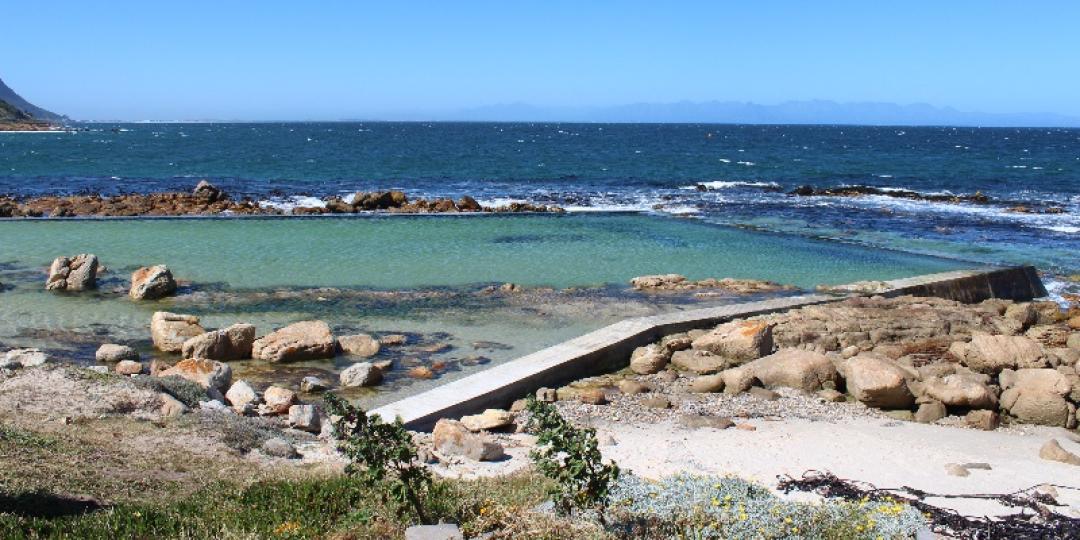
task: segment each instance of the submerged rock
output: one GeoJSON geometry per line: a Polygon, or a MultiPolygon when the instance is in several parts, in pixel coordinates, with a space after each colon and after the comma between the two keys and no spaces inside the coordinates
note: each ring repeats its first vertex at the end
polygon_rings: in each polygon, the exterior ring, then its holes
{"type": "Polygon", "coordinates": [[[382,371],[370,362],[359,362],[348,367],[340,373],[339,378],[342,386],[347,387],[357,387],[372,386],[376,385],[382,381],[383,375],[382,371]]]}
{"type": "Polygon", "coordinates": [[[79,291],[88,290],[96,288],[96,283],[98,267],[98,258],[92,254],[81,254],[72,258],[64,257],[58,257],[51,264],[46,285],[46,290],[58,290],[79,291]]]}
{"type": "Polygon", "coordinates": [[[256,340],[253,345],[252,354],[254,358],[270,362],[284,362],[335,357],[337,344],[328,324],[322,321],[303,321],[287,326],[256,340]]]}
{"type": "Polygon", "coordinates": [[[177,285],[170,270],[164,264],[147,267],[141,267],[132,274],[129,295],[133,300],[150,300],[162,298],[171,295],[176,291],[177,285]]]}
{"type": "Polygon", "coordinates": [[[155,348],[165,352],[181,352],[185,341],[206,332],[199,324],[199,318],[195,316],[160,311],[154,313],[151,320],[151,335],[155,348]]]}
{"type": "Polygon", "coordinates": [[[374,356],[380,351],[380,342],[369,335],[365,334],[340,336],[337,341],[342,352],[349,355],[367,358],[374,356]]]}

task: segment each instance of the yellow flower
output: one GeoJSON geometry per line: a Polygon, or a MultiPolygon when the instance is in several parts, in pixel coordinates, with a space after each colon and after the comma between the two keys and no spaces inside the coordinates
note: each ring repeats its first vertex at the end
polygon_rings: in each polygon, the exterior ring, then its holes
{"type": "Polygon", "coordinates": [[[299,523],[295,522],[287,521],[279,525],[274,531],[275,534],[281,535],[297,531],[300,527],[299,523]]]}
{"type": "Polygon", "coordinates": [[[791,524],[793,521],[791,517],[785,517],[784,522],[788,524],[791,524]]]}
{"type": "Polygon", "coordinates": [[[720,502],[718,498],[714,497],[711,499],[712,506],[719,506],[720,502]]]}
{"type": "Polygon", "coordinates": [[[739,519],[740,521],[744,521],[748,519],[748,517],[746,513],[740,513],[739,515],[739,519]]]}
{"type": "Polygon", "coordinates": [[[485,507],[481,507],[479,510],[480,515],[485,515],[487,512],[487,508],[485,507]]]}
{"type": "Polygon", "coordinates": [[[794,534],[798,534],[799,533],[799,529],[796,527],[792,529],[792,533],[794,534]]]}

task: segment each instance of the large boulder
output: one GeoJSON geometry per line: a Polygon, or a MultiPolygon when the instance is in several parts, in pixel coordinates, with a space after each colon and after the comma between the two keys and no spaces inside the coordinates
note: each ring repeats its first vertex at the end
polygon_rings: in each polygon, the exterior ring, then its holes
{"type": "Polygon", "coordinates": [[[671,363],[680,369],[691,371],[698,374],[705,374],[716,373],[743,363],[724,356],[716,355],[703,350],[691,349],[681,351],[678,351],[671,355],[671,363]]]}
{"type": "Polygon", "coordinates": [[[339,376],[342,387],[356,387],[373,386],[382,381],[383,375],[382,370],[377,367],[371,362],[360,362],[352,365],[342,371],[339,376]]]}
{"type": "Polygon", "coordinates": [[[1003,389],[1020,388],[1031,391],[1044,391],[1067,397],[1072,389],[1072,385],[1068,377],[1062,371],[1046,368],[1038,369],[1003,370],[999,375],[999,381],[1003,389]]]}
{"type": "Polygon", "coordinates": [[[926,381],[923,385],[924,392],[928,397],[938,401],[947,406],[974,409],[994,409],[997,405],[998,397],[992,389],[978,378],[963,374],[953,374],[940,378],[934,377],[926,381]]]}
{"type": "Polygon", "coordinates": [[[369,335],[363,334],[340,336],[337,341],[342,352],[349,355],[367,358],[374,356],[380,351],[380,342],[369,335]]]}
{"type": "Polygon", "coordinates": [[[256,340],[253,345],[252,354],[254,358],[270,362],[282,362],[326,358],[331,358],[335,355],[337,346],[336,341],[328,324],[322,321],[302,321],[282,328],[256,340]]]}
{"type": "Polygon", "coordinates": [[[1021,422],[1044,425],[1065,427],[1070,425],[1076,407],[1065,398],[1071,393],[1071,381],[1062,373],[1053,369],[1021,369],[1016,371],[1005,370],[998,376],[1004,390],[1001,396],[1001,408],[1021,422]]]}
{"type": "Polygon", "coordinates": [[[289,411],[290,407],[296,403],[297,399],[296,393],[290,389],[275,385],[272,385],[265,390],[263,396],[264,405],[261,409],[260,414],[285,414],[289,411]]]}
{"type": "Polygon", "coordinates": [[[199,384],[203,387],[209,389],[215,389],[224,393],[229,387],[232,376],[232,370],[230,366],[218,361],[202,359],[186,359],[167,369],[158,373],[158,377],[179,376],[199,384]]]}
{"type": "Polygon", "coordinates": [[[97,350],[95,354],[95,358],[98,362],[105,363],[112,363],[119,362],[123,360],[139,361],[139,354],[133,347],[117,344],[103,344],[97,350]]]}
{"type": "Polygon", "coordinates": [[[243,380],[239,380],[231,385],[225,394],[226,399],[236,412],[243,413],[246,409],[253,408],[258,402],[258,395],[254,388],[247,382],[243,380]]]}
{"type": "Polygon", "coordinates": [[[514,415],[507,411],[499,409],[487,409],[480,414],[461,417],[461,424],[472,432],[489,431],[505,428],[513,423],[514,415]]]}
{"type": "Polygon", "coordinates": [[[736,321],[720,325],[713,330],[699,337],[692,342],[692,348],[741,362],[751,361],[771,353],[773,346],[773,337],[772,330],[774,325],[764,321],[754,320],[736,321]]]}
{"type": "Polygon", "coordinates": [[[745,365],[765,387],[788,387],[813,392],[827,386],[835,387],[839,379],[839,375],[832,361],[822,353],[794,348],[786,348],[745,365]]]}
{"type": "Polygon", "coordinates": [[[199,318],[195,316],[165,312],[155,312],[152,317],[151,324],[151,334],[153,343],[156,348],[165,352],[181,352],[185,341],[206,332],[199,324],[199,318]]]}
{"type": "Polygon", "coordinates": [[[1046,367],[1048,364],[1046,354],[1038,342],[1025,336],[1007,336],[983,334],[974,334],[970,342],[954,342],[949,349],[949,353],[960,360],[962,364],[977,372],[995,375],[1003,369],[1032,368],[1046,367]]]}
{"type": "Polygon", "coordinates": [[[92,289],[96,288],[96,284],[98,265],[98,258],[92,254],[81,254],[72,258],[64,257],[58,257],[51,264],[46,285],[46,290],[58,290],[79,291],[92,289]]]}
{"type": "Polygon", "coordinates": [[[443,454],[459,456],[478,461],[491,461],[499,459],[504,455],[503,447],[496,442],[487,440],[485,436],[472,432],[460,422],[447,419],[440,419],[436,424],[433,431],[433,441],[435,450],[443,454]]]}
{"type": "Polygon", "coordinates": [[[256,333],[256,329],[252,324],[238,323],[226,328],[204,333],[190,338],[183,342],[181,352],[185,358],[202,358],[216,360],[235,360],[251,358],[256,333]]]}
{"type": "Polygon", "coordinates": [[[641,374],[652,374],[657,373],[665,368],[671,359],[671,353],[667,348],[657,344],[653,344],[635,349],[630,360],[630,368],[634,373],[641,374]]]}
{"type": "Polygon", "coordinates": [[[228,198],[226,193],[206,180],[200,180],[193,190],[192,195],[197,199],[210,203],[216,202],[220,200],[224,200],[228,198]]]}
{"type": "Polygon", "coordinates": [[[147,267],[141,267],[134,271],[131,278],[131,286],[128,295],[135,300],[149,300],[162,298],[171,295],[176,291],[177,285],[170,270],[164,264],[147,267]]]}
{"type": "Polygon", "coordinates": [[[886,409],[908,409],[914,404],[914,397],[907,385],[908,372],[888,360],[869,355],[858,355],[841,364],[848,391],[857,400],[869,406],[886,409]]]}
{"type": "Polygon", "coordinates": [[[7,368],[21,367],[26,368],[39,366],[44,364],[49,360],[49,356],[44,352],[36,348],[23,348],[9,350],[0,357],[0,366],[7,368]]]}

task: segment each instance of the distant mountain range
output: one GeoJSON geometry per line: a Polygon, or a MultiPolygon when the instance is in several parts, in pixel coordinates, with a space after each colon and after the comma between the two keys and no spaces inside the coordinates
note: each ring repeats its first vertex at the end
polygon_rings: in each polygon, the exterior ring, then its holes
{"type": "Polygon", "coordinates": [[[54,113],[31,104],[0,80],[0,121],[17,121],[24,122],[28,120],[35,120],[49,122],[63,122],[67,120],[65,116],[54,113]],[[19,112],[24,115],[15,114],[19,112]]]}
{"type": "Polygon", "coordinates": [[[712,101],[706,102],[645,103],[600,107],[543,107],[520,103],[487,106],[431,115],[414,115],[411,119],[472,121],[619,122],[775,124],[922,125],[990,126],[1009,127],[1080,127],[1080,118],[1052,113],[1021,113],[1003,114],[960,111],[951,107],[938,107],[927,104],[902,105],[893,103],[866,102],[846,103],[824,100],[792,101],[774,105],[739,102],[712,101]]]}

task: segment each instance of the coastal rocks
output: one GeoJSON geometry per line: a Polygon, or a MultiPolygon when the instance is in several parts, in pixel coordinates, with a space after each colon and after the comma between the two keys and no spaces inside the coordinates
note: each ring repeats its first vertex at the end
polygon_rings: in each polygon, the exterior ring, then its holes
{"type": "Polygon", "coordinates": [[[642,276],[633,278],[630,283],[633,288],[640,291],[654,292],[663,291],[687,291],[705,289],[714,289],[735,294],[759,294],[793,289],[791,287],[768,281],[727,278],[717,279],[713,278],[697,281],[688,280],[684,275],[675,274],[642,276]]]}
{"type": "Polygon", "coordinates": [[[841,369],[847,384],[848,391],[854,398],[868,406],[885,409],[908,409],[914,404],[914,398],[907,385],[907,374],[904,370],[884,359],[866,355],[860,355],[843,362],[841,369]]]}
{"type": "Polygon", "coordinates": [[[357,387],[372,386],[376,385],[382,381],[383,375],[382,370],[378,368],[370,362],[362,362],[351,365],[340,373],[339,378],[342,386],[347,387],[357,387]]]}
{"type": "Polygon", "coordinates": [[[997,396],[990,387],[980,381],[978,377],[960,374],[954,374],[941,378],[932,378],[924,382],[923,388],[925,395],[947,406],[975,409],[992,409],[997,407],[997,396]]]}
{"type": "Polygon", "coordinates": [[[909,190],[892,188],[883,188],[860,185],[849,185],[827,188],[817,188],[807,185],[803,185],[792,190],[789,195],[804,197],[819,196],[842,197],[853,197],[874,196],[933,202],[966,203],[986,204],[990,202],[990,198],[978,191],[973,194],[938,194],[934,193],[928,194],[909,190]]]}
{"type": "Polygon", "coordinates": [[[232,376],[232,369],[228,365],[218,361],[202,359],[187,359],[179,362],[175,365],[159,373],[158,377],[179,376],[199,384],[204,388],[225,391],[229,386],[232,376]]]}
{"type": "Polygon", "coordinates": [[[958,359],[966,366],[980,373],[994,374],[1006,368],[1038,368],[1047,366],[1046,356],[1039,343],[1027,337],[1021,336],[1009,336],[982,334],[975,334],[969,343],[959,342],[953,343],[949,348],[949,353],[958,359]]]}
{"type": "Polygon", "coordinates": [[[21,348],[7,351],[0,359],[0,367],[11,369],[17,367],[27,368],[39,366],[44,364],[49,360],[49,356],[38,348],[21,348]]]}
{"type": "Polygon", "coordinates": [[[343,353],[353,356],[368,358],[376,355],[380,350],[380,342],[369,335],[365,334],[358,334],[354,335],[341,336],[337,340],[339,347],[343,353]]]}
{"type": "Polygon", "coordinates": [[[1071,393],[1071,382],[1061,373],[1052,369],[1024,369],[1016,371],[1004,370],[999,377],[1004,389],[1001,396],[1001,408],[1020,421],[1035,424],[1066,427],[1075,421],[1075,406],[1064,398],[1071,393]]]}
{"type": "Polygon", "coordinates": [[[310,393],[316,393],[325,391],[329,388],[329,384],[322,379],[316,376],[305,376],[300,383],[300,388],[301,392],[310,393]]]}
{"type": "Polygon", "coordinates": [[[706,351],[693,349],[674,352],[671,357],[671,363],[680,369],[693,372],[699,374],[710,374],[722,371],[740,363],[739,361],[722,356],[715,355],[706,351]]]}
{"type": "Polygon", "coordinates": [[[242,379],[232,384],[225,394],[225,398],[235,411],[241,414],[255,407],[258,401],[258,394],[250,384],[242,379]]]}
{"type": "Polygon", "coordinates": [[[293,444],[284,438],[280,437],[275,437],[265,441],[261,447],[262,452],[269,456],[287,459],[292,459],[299,456],[293,444]]]}
{"type": "Polygon", "coordinates": [[[823,354],[801,349],[787,348],[744,365],[765,387],[787,387],[799,389],[808,392],[819,390],[827,386],[835,388],[839,378],[837,371],[831,360],[823,354]]]}
{"type": "Polygon", "coordinates": [[[465,416],[461,418],[460,423],[467,429],[472,432],[491,431],[504,428],[512,424],[514,419],[513,414],[507,411],[499,409],[486,409],[481,414],[465,416]]]}
{"type": "Polygon", "coordinates": [[[121,375],[134,375],[142,373],[144,368],[140,362],[131,360],[120,360],[115,367],[115,372],[121,375]]]}
{"type": "Polygon", "coordinates": [[[630,369],[635,373],[644,375],[657,373],[665,368],[671,359],[671,353],[665,348],[657,344],[652,344],[647,346],[637,348],[632,354],[630,362],[630,369]]]}
{"type": "Polygon", "coordinates": [[[1040,448],[1039,457],[1045,460],[1059,462],[1071,465],[1080,466],[1080,456],[1070,452],[1061,447],[1059,442],[1055,439],[1051,439],[1040,448]]]}
{"type": "Polygon", "coordinates": [[[266,389],[263,395],[263,404],[259,408],[259,413],[264,415],[269,414],[285,414],[289,411],[290,407],[296,403],[297,399],[296,393],[289,389],[280,386],[272,385],[266,389]]]}
{"type": "Polygon", "coordinates": [[[161,393],[160,396],[160,407],[159,412],[163,418],[174,418],[186,413],[189,411],[189,407],[169,394],[161,393]]]}
{"type": "Polygon", "coordinates": [[[96,361],[100,363],[112,363],[119,362],[123,360],[138,361],[140,357],[138,353],[133,347],[117,344],[103,344],[97,350],[95,354],[96,361]]]}
{"type": "Polygon", "coordinates": [[[622,394],[631,395],[635,394],[646,393],[650,390],[649,386],[638,381],[626,379],[619,382],[618,387],[622,394]]]}
{"type": "Polygon", "coordinates": [[[405,345],[408,341],[407,335],[399,334],[382,335],[378,340],[380,345],[387,347],[397,347],[405,345]]]}
{"type": "Polygon", "coordinates": [[[772,330],[774,325],[764,321],[756,320],[747,320],[722,324],[706,334],[693,340],[692,345],[693,350],[703,351],[737,361],[750,361],[766,355],[772,352],[773,344],[772,330]]]}
{"type": "Polygon", "coordinates": [[[608,402],[607,396],[603,390],[598,388],[588,388],[580,390],[578,393],[578,399],[581,403],[593,405],[602,405],[608,402]]]}
{"type": "Polygon", "coordinates": [[[96,284],[98,265],[98,258],[92,254],[81,254],[72,258],[64,257],[58,257],[51,264],[45,290],[83,291],[96,288],[96,284]]]}
{"type": "Polygon", "coordinates": [[[337,344],[328,324],[322,321],[304,321],[287,326],[256,340],[253,345],[252,354],[254,358],[270,362],[282,362],[326,358],[331,358],[335,355],[337,344]]]}
{"type": "Polygon", "coordinates": [[[313,433],[319,433],[321,429],[321,419],[318,408],[314,405],[308,404],[290,406],[288,410],[288,425],[296,429],[313,433]]]}
{"type": "Polygon", "coordinates": [[[147,267],[142,267],[134,271],[131,278],[131,286],[129,290],[129,296],[135,300],[150,300],[162,298],[171,295],[176,291],[177,285],[170,270],[164,264],[147,267]]]}
{"type": "Polygon", "coordinates": [[[199,324],[199,320],[197,316],[158,311],[154,313],[151,320],[151,336],[155,348],[164,352],[181,352],[185,341],[206,332],[199,324]]]}
{"type": "Polygon", "coordinates": [[[200,180],[193,190],[192,194],[196,199],[210,203],[212,203],[227,199],[227,194],[206,180],[200,180]]]}
{"type": "Polygon", "coordinates": [[[235,360],[251,358],[256,333],[256,329],[252,324],[238,323],[224,329],[208,332],[192,337],[183,342],[181,349],[182,355],[186,358],[200,358],[216,360],[235,360]]]}
{"type": "Polygon", "coordinates": [[[444,454],[464,457],[476,461],[492,461],[502,458],[504,454],[503,447],[497,443],[486,439],[483,435],[472,433],[460,422],[447,419],[440,419],[436,424],[433,431],[433,442],[436,451],[444,454]]]}
{"type": "Polygon", "coordinates": [[[933,401],[920,404],[914,415],[914,421],[921,423],[932,423],[944,418],[947,414],[947,410],[944,404],[938,401],[933,401]]]}
{"type": "Polygon", "coordinates": [[[986,431],[991,431],[996,429],[1000,424],[1000,416],[996,411],[982,409],[984,410],[974,410],[967,413],[964,418],[964,423],[970,427],[986,431]]]}

